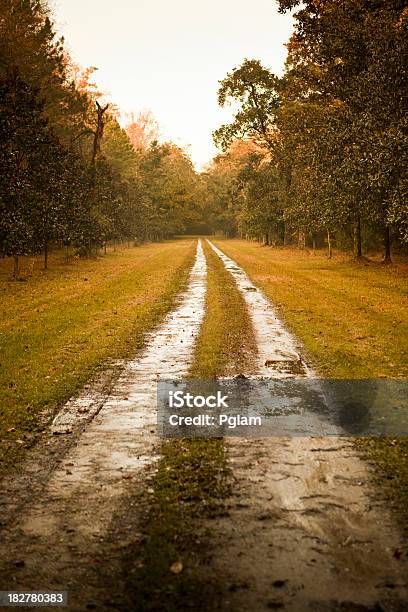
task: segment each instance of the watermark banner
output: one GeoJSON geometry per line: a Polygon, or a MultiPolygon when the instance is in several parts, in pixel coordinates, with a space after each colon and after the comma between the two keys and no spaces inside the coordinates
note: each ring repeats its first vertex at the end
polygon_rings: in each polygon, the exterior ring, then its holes
{"type": "Polygon", "coordinates": [[[351,380],[299,378],[269,379],[242,377],[230,379],[206,380],[163,380],[158,383],[157,397],[158,407],[158,433],[164,437],[222,437],[229,436],[248,437],[287,436],[346,436],[367,437],[380,436],[399,437],[408,435],[408,380],[379,379],[351,380]]]}

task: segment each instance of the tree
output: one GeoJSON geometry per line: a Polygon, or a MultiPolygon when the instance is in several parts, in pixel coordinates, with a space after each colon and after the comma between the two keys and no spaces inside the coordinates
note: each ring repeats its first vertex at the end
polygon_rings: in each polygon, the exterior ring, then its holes
{"type": "Polygon", "coordinates": [[[135,151],[141,150],[142,151],[146,151],[153,142],[158,140],[159,136],[159,126],[151,111],[144,111],[137,114],[131,112],[129,116],[129,121],[125,128],[129,139],[135,151]]]}
{"type": "Polygon", "coordinates": [[[42,171],[38,162],[41,145],[49,138],[46,121],[42,115],[42,104],[38,101],[36,93],[16,72],[0,81],[0,140],[2,144],[0,151],[0,228],[1,249],[3,254],[13,256],[15,263],[14,275],[19,276],[19,256],[32,252],[34,247],[35,223],[35,206],[38,182],[42,171]]]}
{"type": "Polygon", "coordinates": [[[225,151],[234,140],[248,137],[261,146],[266,146],[273,150],[274,146],[274,123],[276,112],[279,107],[279,96],[277,90],[279,79],[262,66],[258,60],[250,60],[246,59],[240,67],[236,68],[221,81],[218,93],[218,103],[222,108],[228,103],[239,103],[239,109],[236,113],[232,123],[223,126],[216,130],[213,135],[215,143],[225,151]]]}
{"type": "Polygon", "coordinates": [[[101,141],[103,137],[104,129],[104,115],[109,107],[109,103],[102,107],[97,100],[95,101],[97,114],[96,119],[96,125],[93,133],[94,135],[92,157],[92,166],[94,166],[98,157],[101,152],[101,141]]]}
{"type": "Polygon", "coordinates": [[[240,228],[242,232],[247,233],[248,228],[239,222],[244,204],[243,190],[244,186],[244,176],[242,172],[252,156],[260,155],[263,150],[250,140],[235,140],[226,152],[217,156],[210,165],[205,175],[206,187],[205,215],[214,231],[219,231],[228,236],[233,236],[237,234],[240,228]]]}
{"type": "MultiPolygon", "coordinates": [[[[316,103],[326,108],[337,102],[337,130],[333,137],[336,143],[343,141],[343,146],[332,147],[333,167],[337,167],[336,178],[344,183],[343,193],[348,195],[348,208],[354,211],[354,227],[358,247],[361,242],[359,228],[362,219],[382,229],[384,233],[384,261],[390,261],[390,223],[402,218],[390,213],[399,195],[401,181],[406,173],[402,152],[406,143],[404,132],[404,97],[407,48],[407,10],[404,2],[397,1],[372,3],[337,0],[333,2],[305,2],[295,16],[296,29],[290,44],[291,63],[287,72],[287,81],[291,82],[288,93],[305,104],[316,103]]],[[[283,11],[299,6],[300,2],[280,1],[280,7],[283,11]]]]}

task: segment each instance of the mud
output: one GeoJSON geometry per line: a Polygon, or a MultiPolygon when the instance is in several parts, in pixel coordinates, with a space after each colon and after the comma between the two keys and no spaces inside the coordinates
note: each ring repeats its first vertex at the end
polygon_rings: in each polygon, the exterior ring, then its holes
{"type": "MultiPolygon", "coordinates": [[[[145,350],[137,358],[125,364],[109,395],[89,389],[66,405],[52,423],[52,433],[70,437],[85,418],[88,422],[75,444],[62,456],[54,461],[54,468],[42,488],[37,485],[31,498],[26,496],[27,480],[21,481],[21,497],[25,502],[15,521],[3,520],[2,551],[0,566],[1,588],[19,590],[57,589],[70,591],[69,610],[82,610],[96,606],[106,608],[108,599],[115,599],[115,593],[105,592],[112,580],[103,583],[103,576],[116,575],[115,565],[127,540],[136,536],[130,529],[112,543],[110,535],[115,529],[115,516],[122,513],[122,504],[133,505],[127,494],[130,484],[137,497],[137,489],[145,487],[144,468],[155,460],[156,432],[156,382],[159,377],[177,378],[185,375],[190,367],[193,347],[204,315],[206,287],[206,261],[199,241],[195,263],[190,274],[187,289],[180,298],[178,306],[148,338],[145,350]]],[[[132,509],[132,530],[137,526],[137,504],[132,509]]],[[[13,493],[18,499],[18,486],[14,486],[13,493]]],[[[3,487],[2,496],[8,496],[3,487]]]]}
{"type": "MultiPolygon", "coordinates": [[[[408,558],[400,553],[404,545],[387,508],[371,487],[370,467],[359,458],[352,440],[338,437],[314,438],[310,437],[276,438],[259,439],[228,439],[227,444],[230,465],[235,483],[235,493],[229,501],[229,515],[212,522],[211,526],[217,545],[213,560],[214,572],[225,576],[225,589],[222,609],[238,611],[281,609],[292,611],[377,610],[391,611],[408,609],[408,558]]],[[[250,280],[237,264],[210,243],[234,278],[246,302],[252,319],[258,346],[257,365],[247,375],[277,378],[312,376],[314,371],[304,361],[302,347],[285,328],[268,299],[250,280]]]]}

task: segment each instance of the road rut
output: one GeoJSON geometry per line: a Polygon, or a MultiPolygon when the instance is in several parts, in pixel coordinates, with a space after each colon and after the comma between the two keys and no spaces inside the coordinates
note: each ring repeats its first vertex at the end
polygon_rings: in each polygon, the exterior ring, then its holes
{"type": "MultiPolygon", "coordinates": [[[[156,382],[159,377],[180,378],[186,375],[191,363],[194,344],[198,336],[205,309],[207,267],[202,245],[199,240],[195,262],[190,274],[186,291],[181,295],[176,309],[167,316],[162,324],[148,336],[145,349],[138,357],[126,364],[122,373],[109,396],[104,399],[102,407],[93,397],[92,389],[67,404],[54,420],[51,430],[56,434],[69,435],[78,420],[82,420],[88,411],[97,411],[77,442],[54,471],[43,489],[23,507],[13,523],[8,522],[2,534],[2,552],[0,564],[0,581],[2,589],[27,590],[56,589],[69,591],[69,610],[85,610],[87,605],[108,607],[104,598],[108,596],[101,584],[101,570],[114,574],[113,565],[126,543],[123,538],[108,545],[106,539],[123,504],[128,504],[127,492],[131,481],[133,491],[146,486],[143,481],[144,467],[155,460],[154,449],[158,442],[156,434],[156,382]]],[[[135,505],[130,513],[138,514],[135,505]]]]}
{"type": "MultiPolygon", "coordinates": [[[[407,579],[407,562],[400,555],[401,540],[390,513],[372,489],[370,483],[370,467],[361,460],[351,439],[340,437],[305,437],[277,438],[245,439],[230,438],[227,443],[229,462],[235,483],[235,494],[229,501],[229,516],[213,522],[212,527],[217,546],[213,562],[215,571],[225,576],[226,588],[223,599],[223,610],[242,611],[284,609],[292,612],[346,610],[406,610],[408,606],[407,579]]],[[[258,375],[276,378],[313,376],[313,370],[304,360],[302,347],[285,328],[268,299],[251,281],[243,270],[210,241],[212,247],[234,278],[247,304],[254,328],[258,349],[257,363],[247,375],[258,375]]]]}

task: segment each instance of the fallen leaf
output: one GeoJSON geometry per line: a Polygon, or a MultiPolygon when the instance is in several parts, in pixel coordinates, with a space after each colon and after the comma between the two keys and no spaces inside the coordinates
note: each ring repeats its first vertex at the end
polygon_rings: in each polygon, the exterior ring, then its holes
{"type": "Polygon", "coordinates": [[[181,561],[175,561],[170,567],[170,571],[175,574],[179,574],[183,569],[183,565],[181,561]]]}

